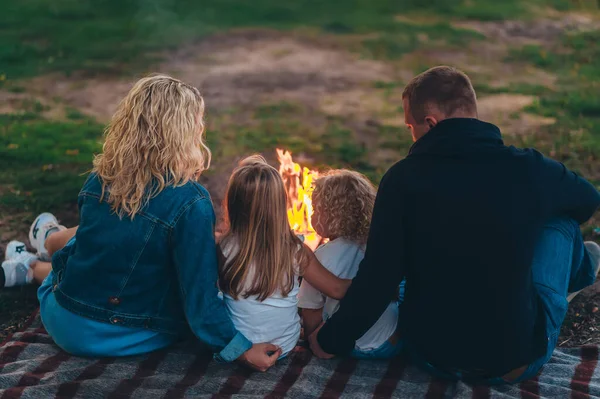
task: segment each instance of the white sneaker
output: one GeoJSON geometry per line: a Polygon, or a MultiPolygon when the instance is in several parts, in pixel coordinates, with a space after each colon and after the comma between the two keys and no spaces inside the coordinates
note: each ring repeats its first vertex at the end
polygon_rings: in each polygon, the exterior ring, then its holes
{"type": "Polygon", "coordinates": [[[584,245],[590,255],[593,264],[595,268],[595,274],[597,275],[600,268],[600,244],[599,246],[596,242],[590,241],[586,241],[584,245]]]}
{"type": "MultiPolygon", "coordinates": [[[[592,241],[588,241],[583,243],[590,256],[594,269],[596,277],[600,268],[600,245],[592,241]]],[[[572,293],[567,296],[567,302],[571,302],[582,290],[572,293]]]]}
{"type": "Polygon", "coordinates": [[[19,241],[10,241],[7,245],[5,253],[5,260],[11,260],[16,258],[27,251],[26,245],[23,243],[19,241]]]}
{"type": "Polygon", "coordinates": [[[58,221],[54,215],[50,213],[41,213],[34,221],[30,229],[29,236],[30,245],[37,251],[38,256],[46,258],[49,256],[45,247],[45,242],[49,235],[58,231],[65,230],[66,228],[58,223],[58,221]]]}
{"type": "Polygon", "coordinates": [[[5,278],[4,287],[10,287],[28,284],[33,281],[33,271],[30,267],[31,263],[37,260],[37,258],[33,253],[25,252],[14,258],[3,262],[1,266],[5,278]]]}

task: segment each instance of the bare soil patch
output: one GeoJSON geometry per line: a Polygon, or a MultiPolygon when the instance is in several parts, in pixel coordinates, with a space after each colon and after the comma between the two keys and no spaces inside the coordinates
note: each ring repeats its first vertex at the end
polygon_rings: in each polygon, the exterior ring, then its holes
{"type": "Polygon", "coordinates": [[[492,88],[502,88],[520,84],[536,85],[553,88],[557,80],[556,76],[542,69],[520,63],[511,63],[506,61],[509,55],[510,47],[507,43],[496,41],[492,38],[484,41],[473,41],[465,45],[464,49],[457,49],[451,50],[425,47],[402,58],[400,62],[403,66],[414,69],[422,65],[450,65],[465,71],[476,84],[484,84],[492,88]]]}
{"type": "Polygon", "coordinates": [[[523,112],[526,107],[533,104],[537,97],[517,94],[505,94],[490,95],[478,99],[478,106],[480,119],[496,124],[504,134],[515,135],[536,133],[541,127],[551,125],[557,121],[554,118],[544,117],[523,112]]]}
{"type": "Polygon", "coordinates": [[[346,51],[324,43],[319,43],[311,39],[265,31],[243,32],[218,36],[189,47],[173,55],[172,60],[161,67],[166,70],[173,71],[176,75],[200,88],[204,94],[215,107],[250,104],[255,104],[257,100],[272,98],[297,101],[310,104],[316,103],[321,95],[328,93],[337,93],[355,90],[363,84],[379,80],[388,81],[395,77],[394,69],[389,64],[368,60],[362,60],[346,51]]]}
{"type": "MultiPolygon", "coordinates": [[[[229,123],[233,125],[248,125],[252,123],[252,111],[261,105],[288,102],[297,103],[309,109],[302,124],[322,126],[326,115],[343,116],[353,125],[364,127],[365,121],[375,117],[395,114],[400,102],[387,102],[380,91],[374,88],[373,82],[391,82],[411,74],[388,63],[361,59],[333,40],[260,29],[236,31],[213,36],[168,53],[164,62],[149,69],[159,72],[170,74],[199,88],[207,103],[207,117],[210,123],[212,115],[221,114],[219,123],[229,123]],[[234,115],[226,117],[222,115],[232,109],[236,110],[234,115]]],[[[27,91],[15,98],[30,96],[40,99],[51,108],[70,106],[102,122],[108,122],[119,102],[128,92],[136,77],[87,76],[75,73],[69,77],[56,74],[37,77],[21,83],[27,91]]],[[[203,181],[213,193],[215,205],[219,206],[228,176],[236,162],[219,161],[203,181]]],[[[16,111],[19,105],[15,101],[15,106],[5,111],[16,111]]],[[[362,136],[368,129],[361,129],[357,134],[362,136]]],[[[55,112],[58,119],[65,113],[55,112]]],[[[0,96],[12,94],[0,92],[0,96]]]]}
{"type": "MultiPolygon", "coordinates": [[[[332,93],[338,98],[356,98],[356,91],[369,92],[373,81],[393,81],[397,72],[390,64],[369,60],[361,60],[355,55],[328,43],[266,30],[246,30],[211,37],[168,54],[167,61],[152,69],[156,71],[171,74],[199,88],[206,98],[209,109],[217,110],[240,106],[251,107],[264,102],[293,101],[318,107],[322,97],[332,93]]],[[[28,93],[44,98],[58,97],[82,112],[95,117],[100,121],[107,121],[115,110],[118,103],[129,90],[134,79],[117,79],[110,77],[59,76],[59,75],[37,77],[25,83],[28,93]]]]}
{"type": "Polygon", "coordinates": [[[39,305],[36,294],[37,286],[31,285],[26,286],[0,290],[0,343],[4,342],[5,339],[23,326],[35,310],[39,305]]]}
{"type": "MultiPolygon", "coordinates": [[[[484,43],[475,40],[464,50],[446,50],[428,47],[405,56],[399,62],[391,63],[361,59],[332,41],[267,30],[243,30],[210,37],[167,54],[167,60],[152,69],[175,76],[198,87],[206,98],[209,118],[211,113],[229,109],[252,109],[261,104],[288,101],[300,103],[326,115],[341,116],[357,124],[375,118],[381,123],[400,127],[404,125],[401,115],[397,116],[401,89],[395,94],[385,96],[373,87],[373,82],[394,82],[406,80],[418,65],[450,64],[465,70],[478,82],[483,82],[491,87],[502,87],[518,83],[536,84],[550,87],[555,84],[555,76],[536,68],[504,63],[509,50],[502,35],[484,43]]],[[[101,76],[88,77],[75,75],[71,77],[53,75],[35,78],[25,83],[27,94],[0,93],[0,97],[9,96],[4,106],[13,111],[23,96],[33,96],[47,107],[46,116],[53,118],[64,118],[64,106],[71,106],[101,122],[108,122],[118,103],[129,90],[135,78],[120,79],[101,76]]],[[[508,133],[520,134],[535,131],[540,127],[553,123],[552,119],[526,114],[515,117],[514,113],[522,111],[522,96],[510,97],[503,95],[481,98],[482,117],[498,124],[508,133]]],[[[519,31],[507,21],[500,23],[487,23],[473,22],[473,24],[490,24],[498,29],[501,23],[509,32],[519,31]]],[[[573,22],[558,20],[548,26],[570,26],[573,22]]],[[[544,34],[535,29],[527,35],[544,34]]],[[[372,141],[372,137],[365,137],[365,141],[372,141]]]]}
{"type": "Polygon", "coordinates": [[[51,99],[47,97],[33,96],[29,93],[15,93],[4,90],[0,90],[0,114],[19,114],[40,107],[42,116],[51,119],[64,119],[66,114],[65,106],[58,101],[51,99]]]}
{"type": "Polygon", "coordinates": [[[112,77],[87,77],[75,75],[68,77],[58,74],[53,74],[34,78],[24,83],[28,93],[33,95],[37,98],[46,99],[57,98],[62,102],[77,109],[84,114],[95,118],[101,122],[107,122],[115,111],[119,102],[129,90],[133,84],[133,80],[116,79],[112,77]]]}
{"type": "Polygon", "coordinates": [[[515,20],[495,21],[486,22],[480,21],[463,21],[453,24],[456,26],[477,31],[483,34],[489,38],[498,41],[509,42],[513,44],[551,44],[557,40],[566,32],[581,32],[600,28],[600,21],[589,14],[579,14],[573,13],[571,14],[562,15],[558,18],[546,18],[529,21],[519,21],[515,20]]]}
{"type": "Polygon", "coordinates": [[[556,46],[565,33],[573,33],[592,30],[600,28],[600,20],[596,15],[571,13],[556,15],[527,21],[517,20],[491,21],[457,21],[452,24],[459,28],[473,30],[486,36],[486,40],[474,40],[467,44],[464,49],[456,50],[449,50],[445,48],[438,48],[434,43],[406,56],[402,61],[408,66],[445,64],[455,66],[467,72],[475,82],[483,83],[492,88],[501,88],[520,84],[537,85],[551,88],[555,87],[557,80],[555,75],[532,66],[517,62],[506,62],[511,49],[518,48],[524,45],[533,44],[544,46],[556,46]]]}
{"type": "Polygon", "coordinates": [[[564,322],[561,331],[558,342],[558,346],[563,347],[571,347],[585,345],[600,345],[600,282],[599,280],[595,284],[587,288],[574,299],[570,305],[564,322]]]}

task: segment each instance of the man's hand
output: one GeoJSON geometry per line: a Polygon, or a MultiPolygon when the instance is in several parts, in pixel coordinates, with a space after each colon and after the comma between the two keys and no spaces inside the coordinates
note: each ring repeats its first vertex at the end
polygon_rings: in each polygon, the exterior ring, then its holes
{"type": "Polygon", "coordinates": [[[314,355],[322,359],[330,359],[334,357],[334,355],[332,355],[323,351],[323,350],[320,346],[317,339],[317,336],[321,328],[323,327],[324,323],[322,323],[309,337],[309,341],[310,347],[314,355]]]}
{"type": "Polygon", "coordinates": [[[281,355],[283,351],[278,346],[267,343],[262,343],[258,344],[254,344],[251,348],[238,358],[238,361],[255,370],[263,372],[267,371],[271,367],[272,367],[281,355]]]}

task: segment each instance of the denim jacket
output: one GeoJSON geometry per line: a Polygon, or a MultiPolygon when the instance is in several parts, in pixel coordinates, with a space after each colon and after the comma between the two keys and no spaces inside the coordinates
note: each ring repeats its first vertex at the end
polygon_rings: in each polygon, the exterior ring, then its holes
{"type": "Polygon", "coordinates": [[[190,327],[195,336],[216,352],[215,359],[222,361],[233,361],[253,345],[240,333],[235,330],[222,300],[218,298],[217,280],[218,276],[214,233],[215,215],[208,192],[198,183],[190,182],[180,187],[167,187],[148,202],[134,218],[120,217],[113,212],[105,197],[101,198],[101,180],[94,174],[90,174],[79,195],[80,224],[74,243],[55,254],[52,261],[54,273],[53,289],[57,302],[66,309],[79,315],[111,324],[148,329],[182,336],[190,327]]]}

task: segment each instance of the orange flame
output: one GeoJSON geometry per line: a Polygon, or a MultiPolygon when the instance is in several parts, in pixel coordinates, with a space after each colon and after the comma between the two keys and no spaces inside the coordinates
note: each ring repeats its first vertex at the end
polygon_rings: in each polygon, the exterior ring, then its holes
{"type": "Polygon", "coordinates": [[[280,165],[279,170],[285,185],[287,191],[288,209],[288,219],[291,227],[296,233],[304,235],[306,243],[320,242],[320,238],[316,233],[311,223],[311,217],[313,213],[312,201],[313,183],[318,177],[318,172],[301,166],[293,161],[291,153],[280,149],[276,149],[280,165]]]}

